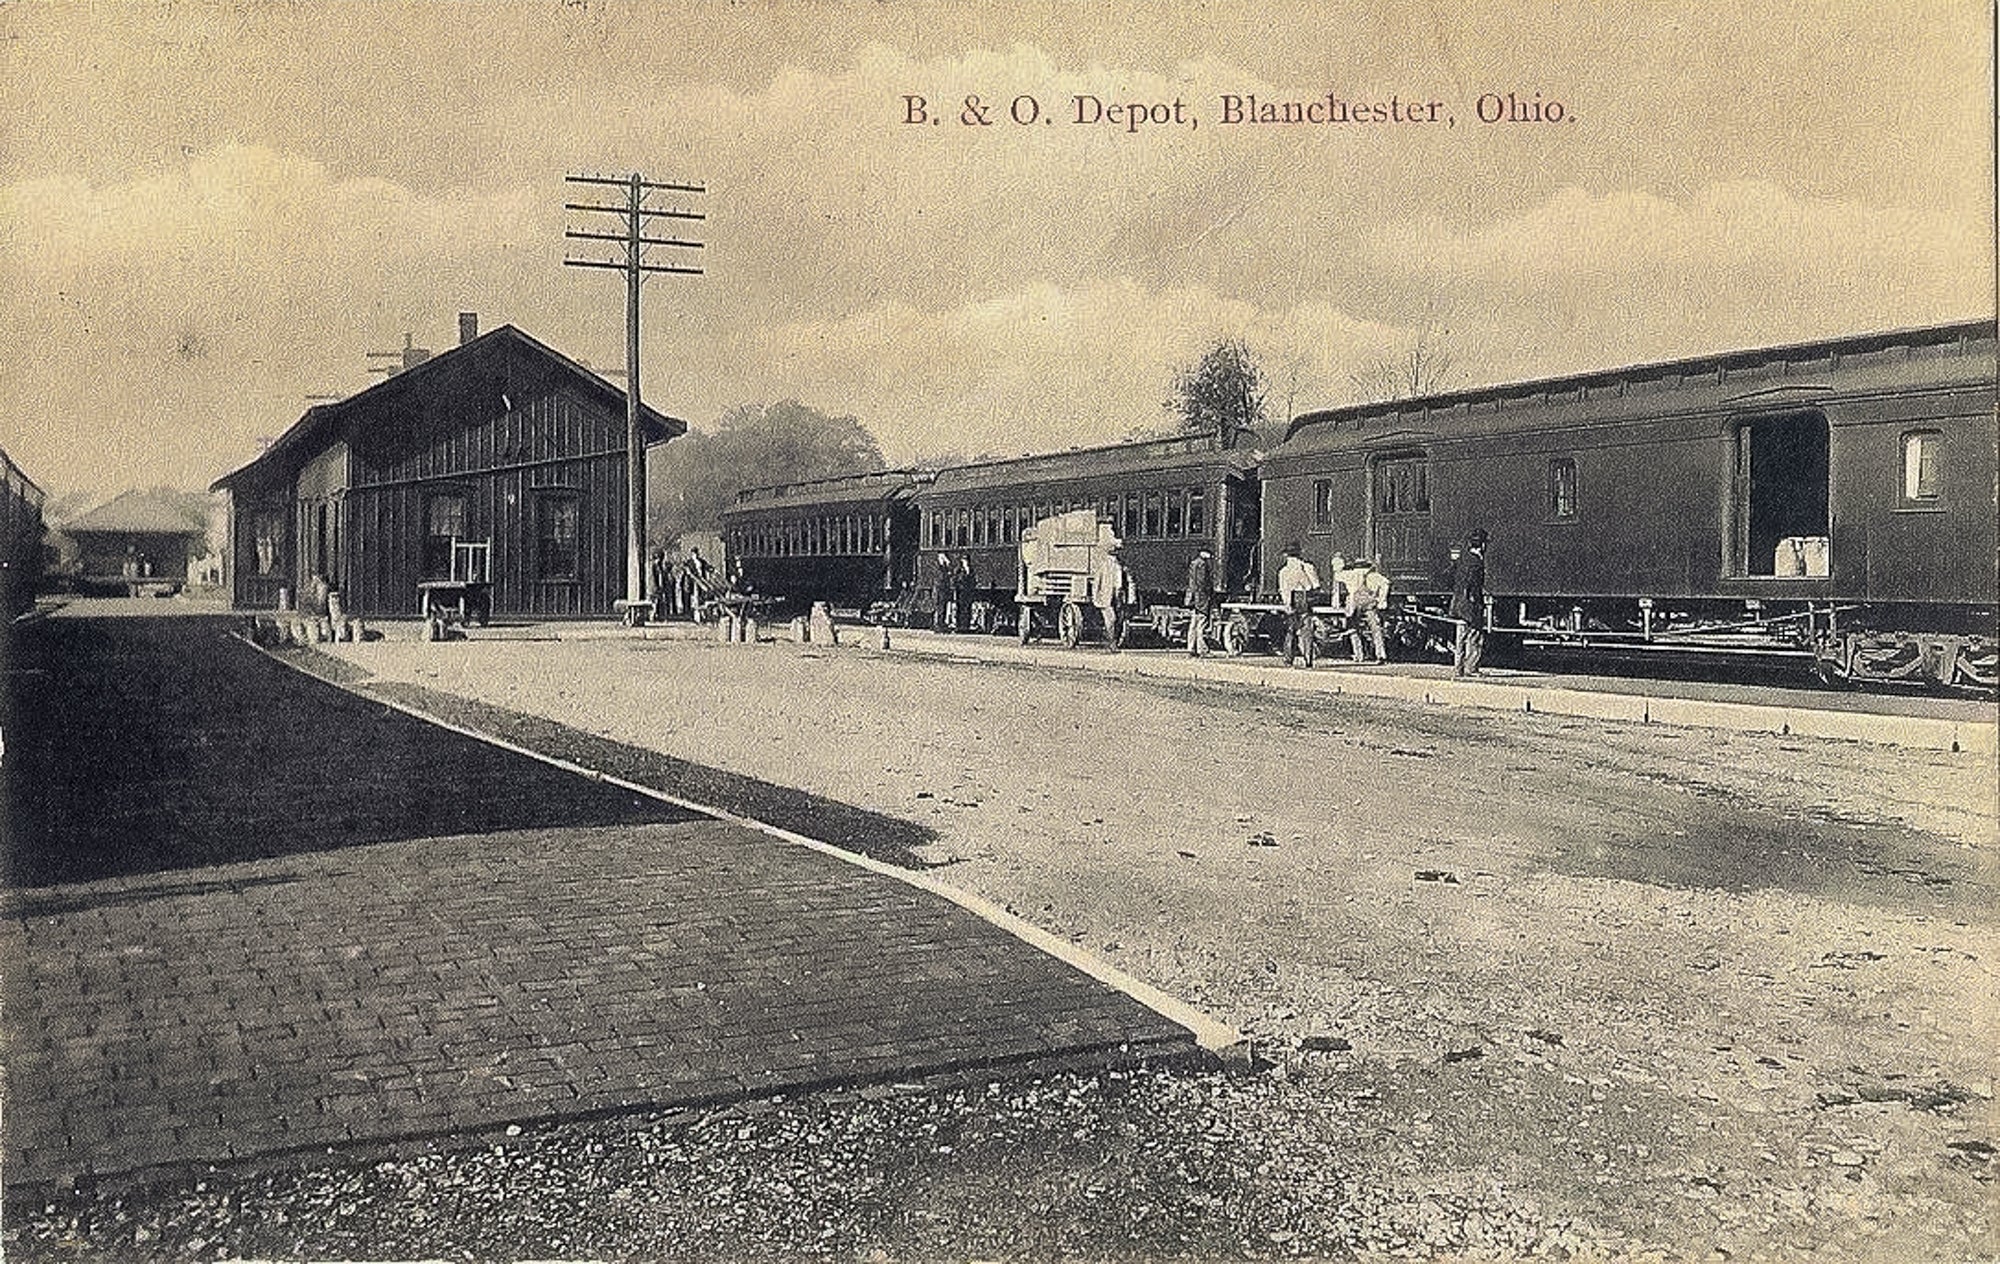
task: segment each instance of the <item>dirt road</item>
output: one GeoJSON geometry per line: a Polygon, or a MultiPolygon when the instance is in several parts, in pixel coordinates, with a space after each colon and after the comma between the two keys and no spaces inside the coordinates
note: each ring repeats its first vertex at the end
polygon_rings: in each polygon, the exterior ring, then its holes
{"type": "Polygon", "coordinates": [[[374,676],[537,715],[599,735],[916,822],[936,832],[917,854],[951,878],[1251,1033],[1303,1090],[1362,1081],[1385,1118],[1375,1170],[1404,1190],[1506,1187],[1561,1215],[1706,1253],[1949,1259],[1991,1253],[1996,853],[1993,767],[1982,758],[1738,734],[1289,697],[1280,691],[1111,680],[1062,670],[1059,655],[1029,670],[838,650],[648,642],[415,644],[392,641],[338,648],[374,676]]]}

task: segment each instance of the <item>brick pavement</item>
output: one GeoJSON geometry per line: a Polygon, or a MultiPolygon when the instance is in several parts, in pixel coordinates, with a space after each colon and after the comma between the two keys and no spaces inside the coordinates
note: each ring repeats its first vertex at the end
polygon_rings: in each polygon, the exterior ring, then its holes
{"type": "MultiPolygon", "coordinates": [[[[937,896],[835,858],[726,823],[665,814],[653,823],[583,823],[414,838],[10,890],[0,900],[7,1089],[5,1177],[12,1188],[372,1141],[489,1130],[520,1123],[1085,1052],[1184,1053],[1195,1048],[1189,1031],[937,896]]],[[[522,756],[519,775],[548,771],[522,756]]],[[[147,756],[170,776],[175,761],[147,756]]]]}

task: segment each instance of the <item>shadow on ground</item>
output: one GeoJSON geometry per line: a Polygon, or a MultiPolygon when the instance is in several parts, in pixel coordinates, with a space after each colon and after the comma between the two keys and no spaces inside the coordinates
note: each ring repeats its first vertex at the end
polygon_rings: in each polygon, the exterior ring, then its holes
{"type": "Polygon", "coordinates": [[[290,669],[233,638],[226,617],[49,620],[15,630],[6,667],[9,717],[0,781],[5,874],[9,886],[36,887],[426,837],[539,828],[688,820],[693,813],[539,764],[381,706],[290,669]]]}
{"type": "Polygon", "coordinates": [[[779,785],[709,767],[594,735],[545,719],[411,685],[381,681],[363,686],[368,692],[480,732],[681,798],[747,817],[904,868],[915,869],[933,867],[917,857],[915,849],[935,841],[937,832],[930,827],[779,785]]]}

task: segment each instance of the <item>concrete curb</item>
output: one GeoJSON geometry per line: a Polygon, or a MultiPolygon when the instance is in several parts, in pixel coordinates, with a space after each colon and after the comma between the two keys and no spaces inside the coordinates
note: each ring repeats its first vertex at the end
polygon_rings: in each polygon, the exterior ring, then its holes
{"type": "MultiPolygon", "coordinates": [[[[500,749],[688,811],[756,831],[788,844],[805,847],[844,862],[893,879],[943,899],[1140,1004],[1190,1032],[1199,1049],[1227,1063],[1248,1065],[1254,1055],[1247,1036],[980,896],[959,889],[923,873],[910,871],[746,816],[684,798],[531,749],[487,733],[435,716],[417,707],[369,693],[343,682],[315,676],[329,685],[430,724],[500,749]]],[[[246,639],[244,643],[292,670],[304,672],[302,667],[246,639]]]]}
{"type": "Polygon", "coordinates": [[[1983,724],[1954,719],[1676,697],[1654,692],[1609,692],[1541,682],[1548,678],[1438,679],[1349,670],[1287,671],[1270,663],[1080,652],[1056,661],[1048,653],[1001,643],[940,644],[928,638],[897,640],[897,651],[946,660],[1024,664],[1163,680],[1251,685],[1305,694],[1364,697],[1437,705],[1544,714],[1642,724],[1658,724],[1876,744],[1986,756],[2000,753],[2000,722],[1983,724]]]}
{"type": "MultiPolygon", "coordinates": [[[[1642,724],[1655,724],[1862,743],[1981,756],[2000,754],[2000,715],[1991,723],[1809,706],[1681,697],[1658,691],[1621,692],[1564,685],[1560,678],[1526,674],[1474,680],[1405,675],[1323,667],[1312,672],[1286,671],[1269,661],[1208,656],[1198,661],[1179,656],[1127,654],[1023,648],[1007,640],[975,636],[943,638],[922,630],[890,629],[891,651],[953,661],[1032,665],[1165,680],[1259,686],[1305,694],[1367,697],[1436,706],[1458,706],[1642,724]]],[[[674,623],[628,628],[597,623],[477,630],[467,640],[564,641],[626,640],[711,642],[716,639],[712,626],[674,623]]],[[[849,639],[838,648],[877,651],[878,629],[848,627],[849,639]]],[[[775,643],[793,644],[791,636],[773,628],[775,643]]]]}

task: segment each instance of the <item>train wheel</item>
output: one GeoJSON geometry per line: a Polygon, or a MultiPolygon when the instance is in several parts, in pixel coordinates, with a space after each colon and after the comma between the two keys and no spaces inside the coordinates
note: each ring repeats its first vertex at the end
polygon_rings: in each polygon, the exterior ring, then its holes
{"type": "Polygon", "coordinates": [[[1075,648],[1082,639],[1084,623],[1084,614],[1081,606],[1066,602],[1061,608],[1059,619],[1059,634],[1062,645],[1066,648],[1075,648]]]}
{"type": "Polygon", "coordinates": [[[1221,641],[1223,652],[1232,657],[1239,657],[1247,652],[1251,634],[1249,620],[1241,614],[1234,614],[1224,621],[1221,630],[1221,641]]]}

